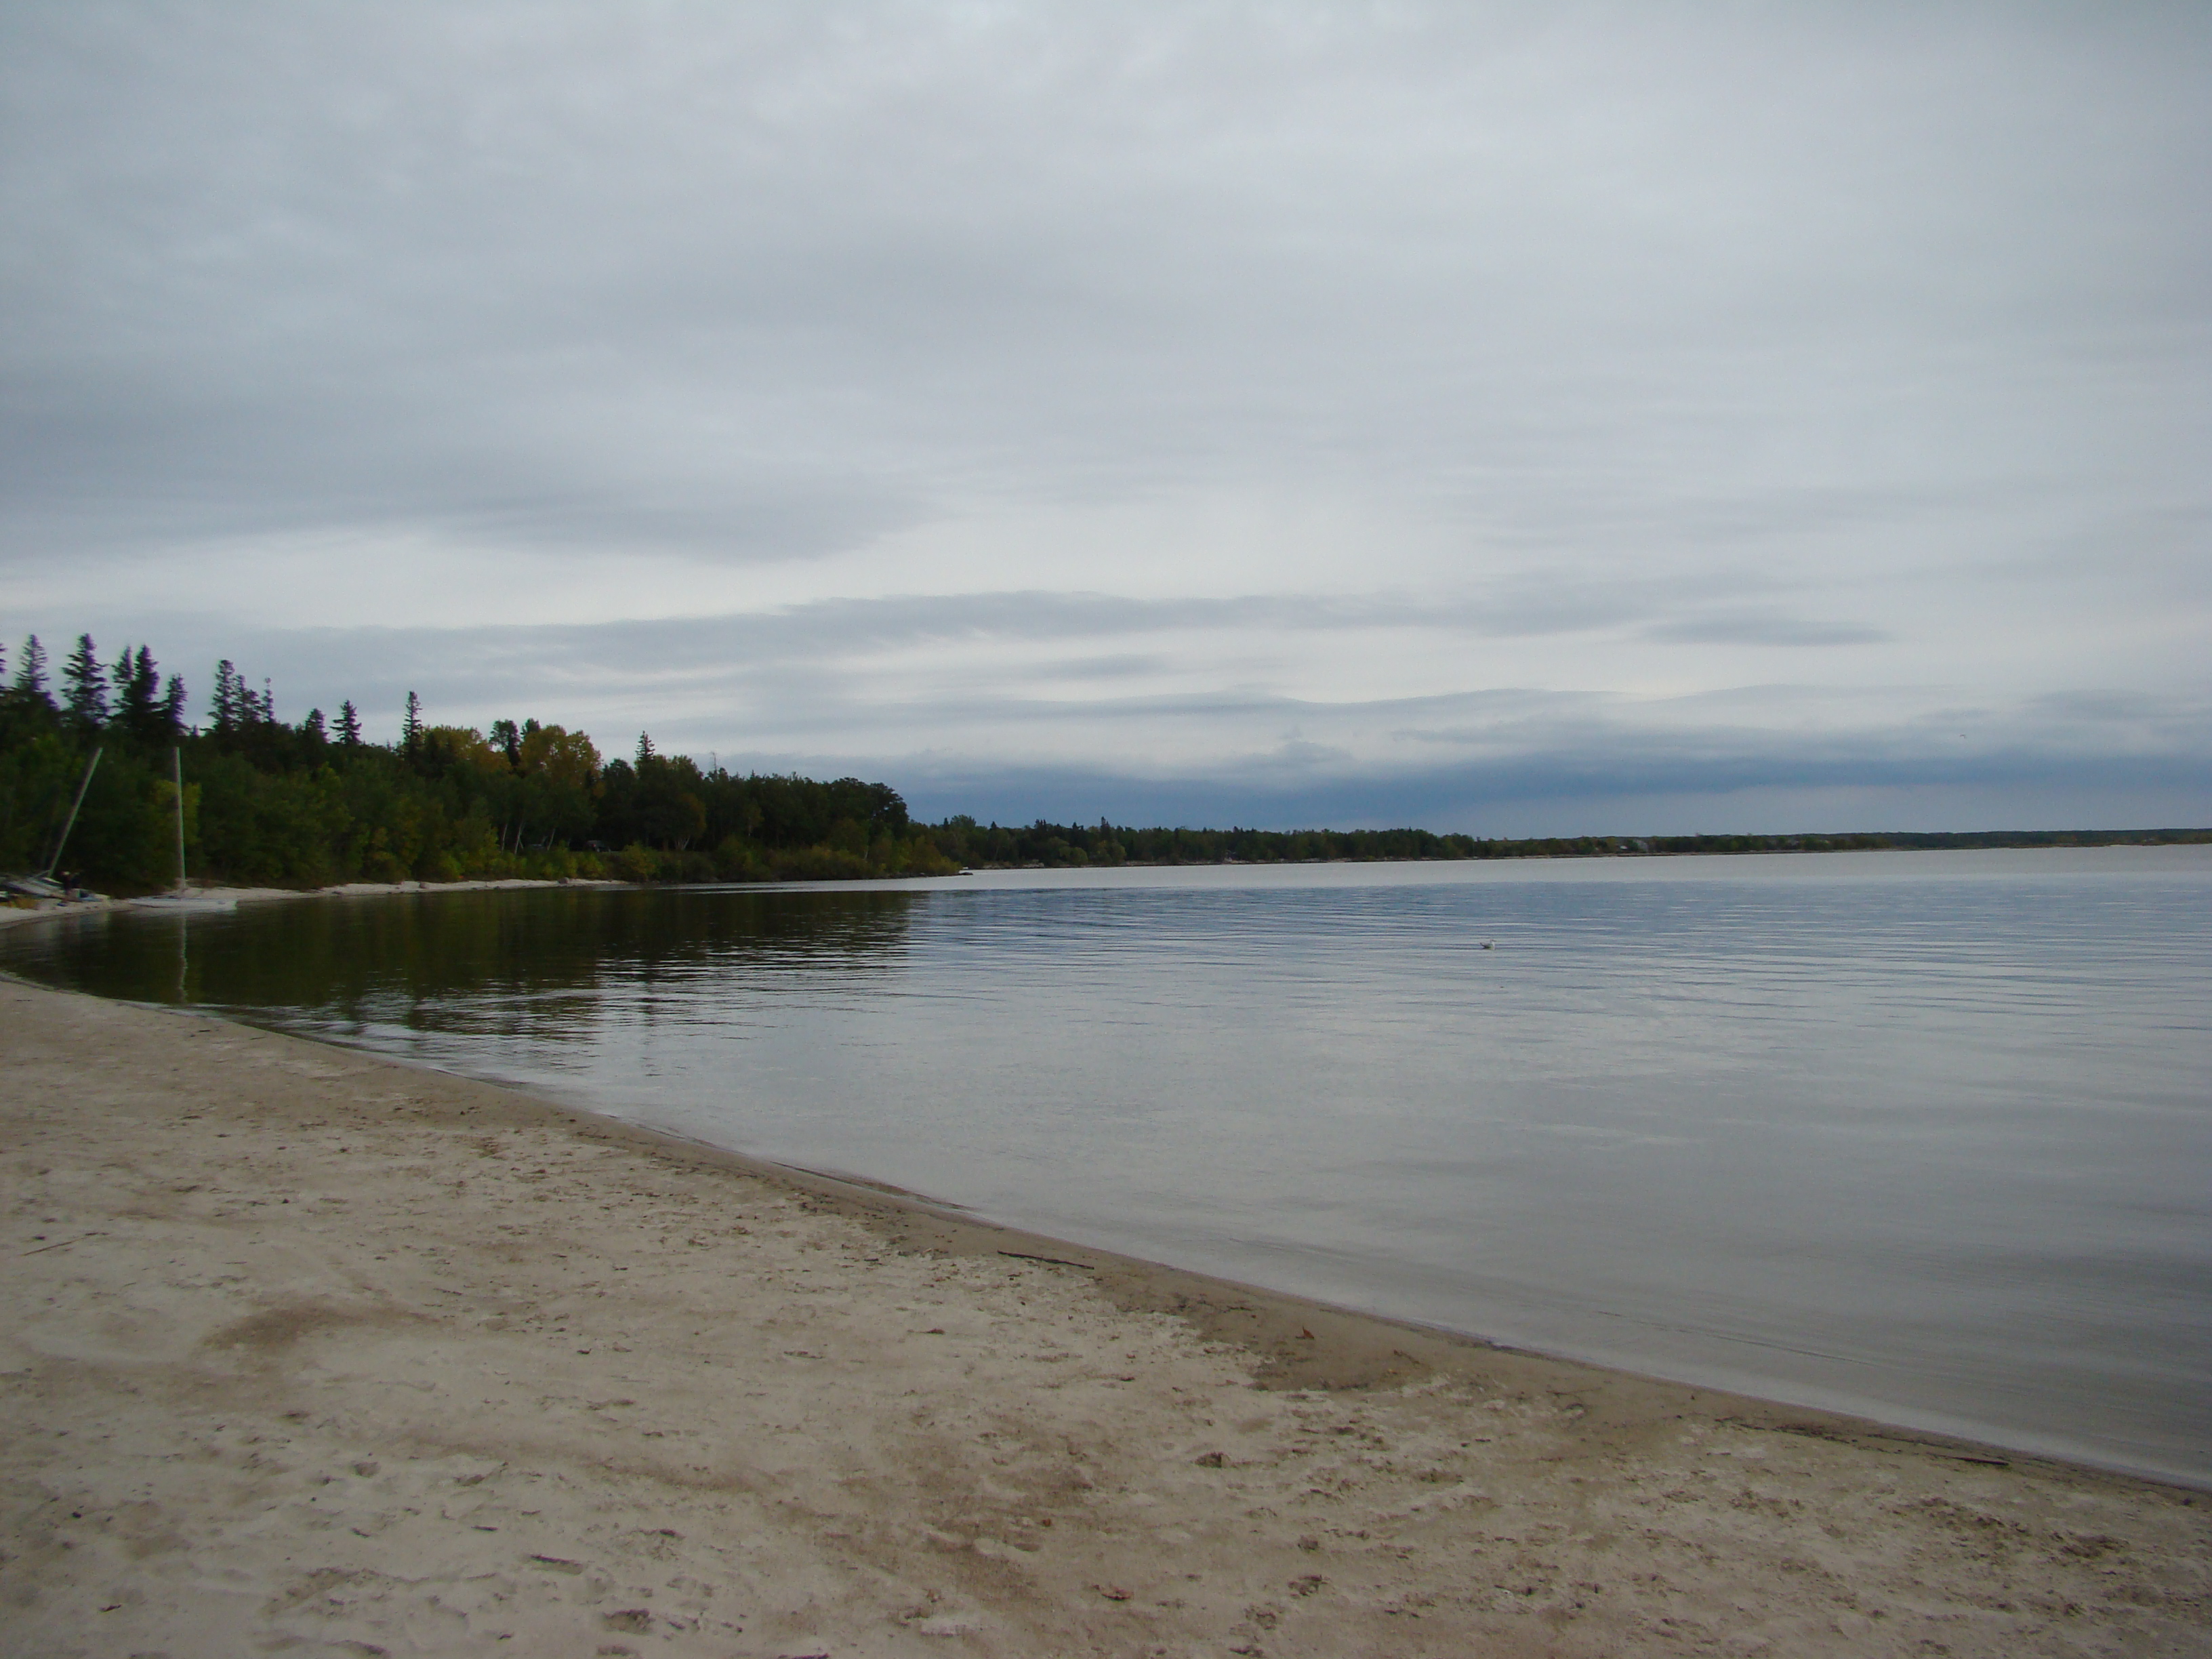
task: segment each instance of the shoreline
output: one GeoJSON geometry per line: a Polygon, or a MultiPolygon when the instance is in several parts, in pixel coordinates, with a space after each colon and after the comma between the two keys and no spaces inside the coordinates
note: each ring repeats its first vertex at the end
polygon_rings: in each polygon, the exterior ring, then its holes
{"type": "Polygon", "coordinates": [[[782,1167],[494,1086],[187,1012],[140,1008],[1,980],[7,1208],[16,1263],[0,1305],[9,1651],[234,1652],[239,1635],[441,1652],[567,1650],[589,1634],[605,1653],[1454,1652],[1608,1653],[1684,1643],[1752,1653],[2191,1651],[2212,1623],[2212,1503],[2157,1482],[1482,1344],[997,1226],[875,1184],[782,1167]]]}
{"type": "MultiPolygon", "coordinates": [[[[1817,857],[1832,854],[1988,852],[2126,851],[2207,845],[2203,841],[2182,838],[2212,831],[2162,832],[2058,832],[2112,838],[2047,843],[1996,842],[1985,845],[1928,847],[1887,845],[1857,848],[1765,847],[1719,850],[1636,849],[1528,854],[1457,859],[1382,858],[1358,859],[1166,860],[1128,860],[1109,865],[981,864],[937,876],[870,876],[834,879],[688,883],[635,882],[610,878],[487,878],[434,882],[410,879],[394,883],[353,882],[314,888],[189,887],[186,896],[222,904],[323,897],[350,897],[560,888],[782,891],[868,887],[885,883],[951,881],[963,876],[1048,871],[1071,873],[1133,870],[1307,868],[1319,866],[1510,865],[1555,863],[1577,865],[1613,861],[1817,857]],[[2160,834],[2174,837],[2158,840],[2118,838],[2160,834]]],[[[0,902],[0,928],[44,916],[95,914],[166,899],[164,893],[20,907],[0,902]]]]}
{"type": "MultiPolygon", "coordinates": [[[[184,896],[194,902],[227,907],[243,902],[498,890],[573,888],[617,889],[636,885],[618,880],[593,878],[550,879],[507,878],[428,883],[411,880],[397,883],[349,883],[319,888],[186,887],[184,896]]],[[[47,903],[31,908],[0,903],[0,927],[41,921],[106,913],[150,905],[158,908],[169,895],[158,894],[47,903]]]]}
{"type": "MultiPolygon", "coordinates": [[[[2212,1497],[2212,1479],[2197,1471],[2098,1455],[2095,1447],[2053,1434],[2007,1441],[2005,1425],[1980,1423],[1964,1411],[1886,1416],[1883,1401],[1833,1390],[1765,1394],[1758,1378],[1719,1374],[1689,1364],[1671,1371],[1642,1370],[1637,1354],[1597,1349],[1526,1346],[1470,1328],[1430,1322],[1367,1307],[1330,1304],[1302,1292],[1235,1279],[998,1222],[951,1200],[936,1200],[867,1173],[809,1169],[599,1113],[590,1103],[540,1094],[494,1074],[481,1079],[491,1086],[508,1089],[582,1125],[603,1125],[687,1157],[705,1157],[756,1178],[781,1182],[837,1204],[841,1212],[882,1224],[885,1205],[926,1218],[948,1238],[963,1229],[1026,1239],[1032,1259],[1096,1268],[1111,1264],[1115,1283],[1166,1276],[1213,1288],[1208,1295],[1177,1294],[1172,1305],[1202,1310],[1231,1297],[1307,1311],[1304,1322],[1283,1314],[1272,1323],[1312,1324],[1312,1316],[1353,1320],[1399,1333],[1401,1341],[1459,1346],[1580,1369],[1656,1386],[1683,1389],[1708,1398],[1733,1400],[1750,1416],[1795,1418],[1806,1431],[1832,1437],[1949,1449],[1964,1460],[2092,1471],[2212,1497]]],[[[216,888],[190,890],[191,896],[229,905],[292,899],[416,896],[430,894],[573,888],[652,892],[661,885],[607,879],[500,878],[441,882],[350,883],[315,889],[216,888]]],[[[141,908],[149,902],[134,897],[19,910],[0,907],[0,927],[141,908]]],[[[884,885],[874,883],[703,884],[713,892],[821,890],[884,885]]],[[[1300,1373],[1322,1378],[1317,1386],[1340,1386],[1314,1351],[1280,1348],[1269,1363],[1288,1364],[1303,1353],[1300,1373]]],[[[1370,1367],[1342,1374],[1373,1378],[1389,1369],[1370,1367]]],[[[1437,860],[1337,860],[1419,865],[1437,860]]],[[[439,1076],[471,1074],[426,1067],[439,1076]]],[[[957,1255],[975,1252],[939,1241],[957,1255]]],[[[2081,851],[2039,848],[1998,850],[2081,851]]],[[[15,977],[0,967],[0,983],[15,977]]],[[[1008,873],[995,866],[983,873],[1008,873]]]]}
{"type": "MultiPolygon", "coordinates": [[[[952,1200],[936,1200],[868,1174],[808,1170],[596,1113],[590,1103],[538,1095],[545,1109],[638,1134],[690,1155],[709,1155],[746,1174],[801,1187],[847,1206],[845,1212],[860,1217],[887,1202],[928,1217],[942,1227],[977,1229],[1024,1237],[1049,1261],[1076,1253],[1091,1267],[1113,1262],[1118,1277],[1174,1275],[1217,1289],[1212,1297],[1182,1297],[1176,1305],[1202,1307],[1226,1297],[1253,1298],[1396,1330],[1403,1340],[1470,1346],[1485,1352],[1511,1354],[1738,1401],[1744,1409],[1822,1423],[1821,1434],[1958,1449],[1961,1456],[2099,1472],[2212,1496],[2212,1479],[2192,1467],[2099,1455],[2096,1445],[2060,1434],[2032,1434],[2008,1441],[2006,1425],[1981,1422],[1964,1409],[1914,1413],[1881,1400],[1832,1389],[1765,1393],[1759,1377],[1685,1364],[1672,1370],[1644,1370],[1656,1357],[1599,1346],[1544,1346],[1486,1334],[1479,1326],[1425,1323],[1407,1316],[1313,1300],[1299,1292],[1240,1281],[993,1221],[952,1200]]],[[[651,892],[655,884],[607,880],[503,878],[451,882],[352,883],[317,889],[222,888],[193,890],[193,896],[230,904],[288,899],[358,898],[574,887],[651,892]]],[[[0,926],[138,908],[144,901],[126,899],[27,910],[0,909],[0,926]]],[[[873,882],[799,884],[799,891],[882,886],[873,882]]],[[[493,1074],[486,1081],[528,1094],[527,1088],[493,1074]]],[[[793,891],[793,884],[764,884],[762,891],[793,891]]],[[[750,890],[716,883],[714,893],[750,890]]],[[[1284,1349],[1274,1358],[1285,1364],[1296,1351],[1284,1349]]],[[[1136,1240],[1136,1249],[1156,1247],[1159,1241],[1136,1240]]],[[[1316,1371],[1306,1350],[1306,1371],[1316,1371]]],[[[1421,866],[1434,860],[1395,860],[1421,866]]]]}

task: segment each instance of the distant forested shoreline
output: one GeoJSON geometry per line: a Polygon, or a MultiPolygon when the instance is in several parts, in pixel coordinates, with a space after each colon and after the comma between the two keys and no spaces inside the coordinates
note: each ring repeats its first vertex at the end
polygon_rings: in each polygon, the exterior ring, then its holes
{"type": "Polygon", "coordinates": [[[495,721],[489,730],[430,723],[410,693],[398,742],[366,742],[354,704],[281,721],[266,682],[257,691],[229,660],[218,664],[203,719],[192,719],[183,680],[163,674],[148,647],[126,647],[111,663],[85,635],[58,669],[33,636],[0,672],[0,872],[45,869],[81,786],[84,799],[59,866],[82,884],[122,895],[160,890],[177,880],[175,771],[181,767],[186,863],[195,883],[311,888],[349,881],[609,878],[641,882],[747,882],[950,875],[963,868],[1579,857],[1899,848],[2089,846],[2212,842],[2208,830],[1488,839],[1413,829],[1283,831],[1046,823],[1006,827],[963,816],[920,824],[890,784],[703,769],[689,756],[662,756],[642,734],[631,757],[605,757],[589,735],[534,720],[495,721]]]}
{"type": "Polygon", "coordinates": [[[946,830],[957,830],[969,867],[1051,867],[1097,866],[1622,857],[1727,854],[2118,846],[2212,843],[2212,829],[2083,831],[1887,832],[1792,835],[1706,834],[1678,836],[1486,838],[1414,830],[1281,831],[1057,825],[1042,822],[1021,828],[981,827],[964,817],[927,830],[951,846],[946,830]]]}

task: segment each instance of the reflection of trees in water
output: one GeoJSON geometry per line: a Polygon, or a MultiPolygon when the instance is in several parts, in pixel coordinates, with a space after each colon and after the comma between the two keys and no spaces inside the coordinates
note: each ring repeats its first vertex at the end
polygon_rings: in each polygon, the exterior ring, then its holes
{"type": "Polygon", "coordinates": [[[555,890],[252,904],[219,916],[112,915],[54,931],[16,959],[21,970],[52,983],[131,1000],[310,1015],[318,1019],[491,1032],[556,1042],[586,1033],[615,1000],[645,1021],[663,994],[694,993],[708,981],[739,988],[799,974],[887,971],[908,938],[915,893],[555,890]]]}

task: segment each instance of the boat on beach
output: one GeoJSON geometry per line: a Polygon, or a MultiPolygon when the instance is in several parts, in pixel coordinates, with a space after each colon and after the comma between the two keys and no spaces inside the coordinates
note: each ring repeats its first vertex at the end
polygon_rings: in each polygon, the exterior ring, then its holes
{"type": "Polygon", "coordinates": [[[177,882],[169,892],[131,900],[132,907],[168,912],[209,912],[234,910],[235,898],[193,890],[187,882],[180,748],[173,748],[173,756],[176,830],[177,882]]]}

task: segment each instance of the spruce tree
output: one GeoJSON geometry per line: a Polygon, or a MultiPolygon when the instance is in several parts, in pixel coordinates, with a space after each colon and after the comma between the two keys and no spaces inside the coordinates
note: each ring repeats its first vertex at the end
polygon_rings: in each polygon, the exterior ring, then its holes
{"type": "Polygon", "coordinates": [[[160,684],[157,666],[148,647],[140,646],[134,655],[127,647],[117,667],[114,685],[117,695],[116,722],[133,742],[152,746],[164,741],[167,725],[160,701],[160,684]]]}
{"type": "Polygon", "coordinates": [[[64,704],[71,718],[82,727],[96,728],[105,725],[108,716],[107,680],[90,635],[81,635],[76,649],[63,670],[66,688],[64,704]]]}
{"type": "Polygon", "coordinates": [[[14,689],[27,698],[51,706],[45,672],[46,659],[45,652],[36,634],[27,637],[21,662],[18,670],[14,689]]]}
{"type": "Polygon", "coordinates": [[[216,680],[212,702],[212,714],[215,729],[219,733],[228,734],[242,723],[242,699],[245,695],[240,680],[234,664],[228,659],[219,661],[216,670],[216,680]]]}
{"type": "Polygon", "coordinates": [[[349,700],[342,702],[336,725],[337,741],[342,746],[351,748],[359,746],[361,728],[358,714],[355,705],[349,700]]]}
{"type": "Polygon", "coordinates": [[[185,735],[186,689],[179,676],[171,675],[168,678],[167,690],[162,702],[161,712],[165,738],[173,743],[185,735]]]}
{"type": "Polygon", "coordinates": [[[403,750],[411,757],[419,748],[422,728],[421,719],[421,702],[416,692],[410,690],[407,696],[402,731],[403,750]]]}

